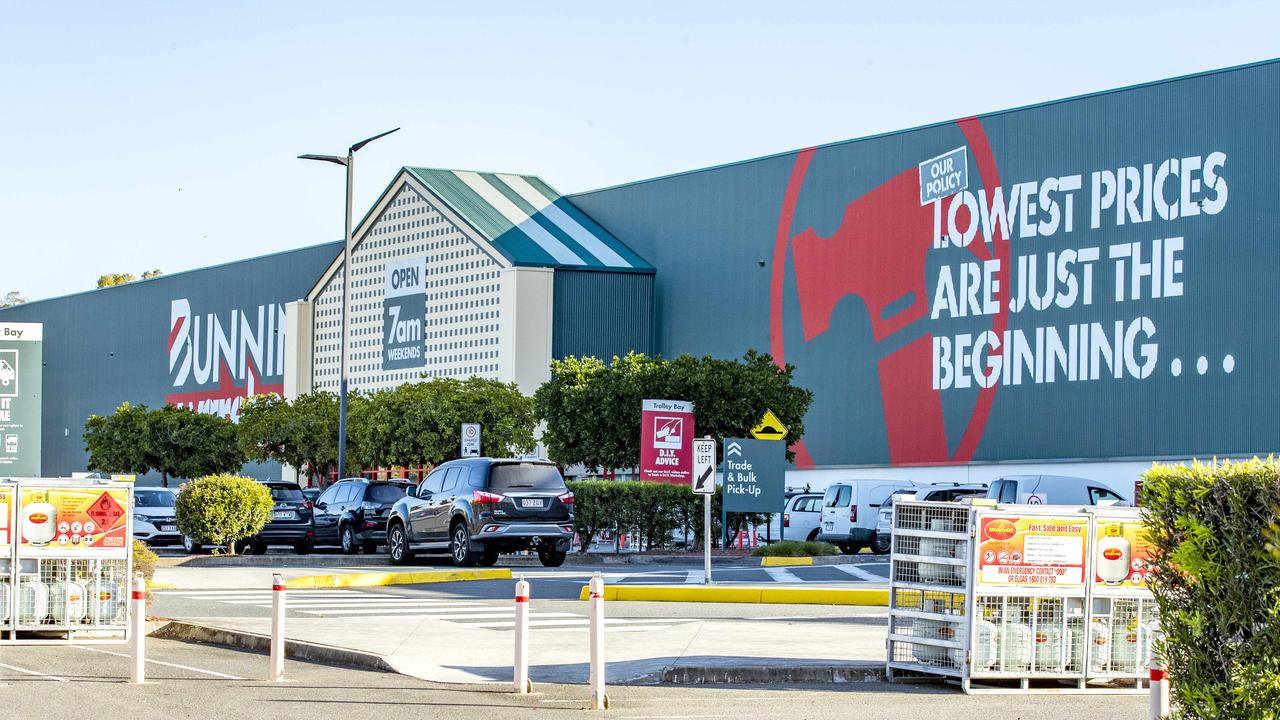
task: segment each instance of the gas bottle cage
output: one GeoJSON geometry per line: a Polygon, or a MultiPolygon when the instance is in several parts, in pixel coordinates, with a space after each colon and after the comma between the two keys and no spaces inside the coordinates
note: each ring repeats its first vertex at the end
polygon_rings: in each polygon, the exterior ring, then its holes
{"type": "Polygon", "coordinates": [[[129,581],[132,569],[132,484],[90,480],[0,479],[0,645],[57,643],[94,644],[116,644],[129,642],[129,581]]]}
{"type": "Polygon", "coordinates": [[[942,680],[959,683],[965,692],[1016,688],[1027,691],[1144,692],[1153,644],[1159,633],[1154,600],[1144,584],[1146,567],[1139,512],[1136,508],[1006,505],[980,500],[957,503],[903,501],[894,503],[886,670],[890,681],[942,680]]]}

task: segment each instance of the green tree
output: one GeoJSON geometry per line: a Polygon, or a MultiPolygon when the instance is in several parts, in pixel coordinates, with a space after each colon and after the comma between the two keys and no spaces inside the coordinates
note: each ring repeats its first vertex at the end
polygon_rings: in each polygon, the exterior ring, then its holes
{"type": "Polygon", "coordinates": [[[169,477],[193,478],[235,471],[243,465],[245,458],[238,441],[235,425],[226,418],[200,413],[185,407],[167,405],[149,413],[152,451],[155,457],[154,469],[161,473],[163,485],[167,488],[169,477]]]}
{"type": "Polygon", "coordinates": [[[176,522],[181,532],[200,544],[225,545],[228,554],[235,554],[235,542],[254,536],[260,532],[270,519],[274,505],[269,488],[250,478],[231,475],[210,475],[184,484],[176,502],[176,522]]]}
{"type": "Polygon", "coordinates": [[[141,274],[141,278],[145,280],[160,277],[164,273],[158,268],[156,268],[151,270],[145,271],[141,274]]]}
{"type": "Polygon", "coordinates": [[[482,425],[482,453],[497,456],[531,450],[535,445],[533,433],[536,423],[532,399],[520,394],[515,385],[473,376],[465,381],[449,378],[436,378],[422,382],[402,384],[392,389],[375,392],[354,404],[350,410],[349,430],[355,447],[352,456],[363,466],[415,466],[433,465],[458,457],[460,453],[459,433],[462,422],[476,422],[482,425]]]}
{"type": "MultiPolygon", "coordinates": [[[[804,434],[803,418],[813,400],[812,391],[793,385],[793,365],[777,366],[770,356],[750,351],[740,360],[684,356],[669,360],[631,353],[608,364],[594,357],[553,360],[550,379],[535,392],[536,414],[548,424],[543,438],[552,457],[562,464],[607,468],[633,467],[639,464],[641,404],[645,398],[686,400],[694,402],[697,434],[717,438],[747,436],[766,410],[772,410],[789,430],[784,440],[789,446],[804,434]]],[[[788,448],[787,458],[794,461],[794,453],[788,448]]]]}
{"type": "Polygon", "coordinates": [[[158,460],[154,452],[151,440],[151,411],[144,405],[131,405],[125,401],[112,415],[106,416],[91,415],[86,423],[83,437],[90,456],[87,467],[91,470],[107,473],[129,473],[144,474],[156,468],[158,460]]]}
{"type": "Polygon", "coordinates": [[[137,278],[129,273],[109,273],[100,276],[97,281],[97,285],[98,289],[125,284],[133,281],[137,278]]]}
{"type": "Polygon", "coordinates": [[[338,404],[336,395],[318,390],[288,401],[274,394],[256,396],[243,403],[237,430],[241,450],[247,458],[263,461],[271,460],[290,465],[309,478],[322,477],[332,465],[336,465],[337,453],[338,404]]]}
{"type": "Polygon", "coordinates": [[[11,307],[27,303],[29,300],[18,291],[9,291],[0,301],[0,309],[11,307]]]}

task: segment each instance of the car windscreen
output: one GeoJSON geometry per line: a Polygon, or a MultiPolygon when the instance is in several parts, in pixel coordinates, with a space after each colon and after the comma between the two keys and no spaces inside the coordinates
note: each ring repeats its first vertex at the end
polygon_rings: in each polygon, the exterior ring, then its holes
{"type": "Polygon", "coordinates": [[[489,489],[496,492],[517,491],[541,491],[564,490],[566,487],[563,479],[556,467],[550,465],[532,464],[512,464],[508,465],[495,465],[490,468],[489,477],[489,489]]]}
{"type": "Polygon", "coordinates": [[[272,499],[276,501],[297,502],[304,502],[305,498],[300,488],[296,486],[276,485],[269,485],[272,499]]]}
{"type": "Polygon", "coordinates": [[[172,492],[164,491],[153,491],[135,490],[134,495],[135,506],[140,507],[175,507],[175,496],[172,492]]]}
{"type": "Polygon", "coordinates": [[[849,507],[852,493],[852,488],[847,485],[832,485],[826,491],[824,498],[824,507],[849,507]]]}
{"type": "Polygon", "coordinates": [[[409,487],[396,484],[372,484],[367,488],[364,501],[374,503],[393,503],[404,497],[409,487]]]}

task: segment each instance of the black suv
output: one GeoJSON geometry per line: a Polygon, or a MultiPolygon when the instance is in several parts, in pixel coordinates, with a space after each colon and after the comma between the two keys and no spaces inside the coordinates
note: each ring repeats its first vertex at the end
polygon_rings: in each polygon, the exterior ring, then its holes
{"type": "Polygon", "coordinates": [[[349,478],[334,483],[314,501],[315,542],[319,545],[339,545],[344,553],[355,553],[362,547],[367,554],[375,552],[378,545],[386,542],[386,524],[393,505],[414,487],[411,483],[404,481],[383,481],[360,478],[349,478]]]}
{"type": "MultiPolygon", "coordinates": [[[[287,544],[292,546],[297,554],[308,554],[314,547],[314,533],[311,502],[306,500],[298,484],[293,482],[270,481],[262,483],[269,488],[274,504],[272,518],[256,536],[237,542],[237,551],[242,553],[265,554],[269,544],[287,544]]],[[[192,554],[201,552],[203,547],[184,534],[182,544],[185,551],[192,554]]]]}
{"type": "Polygon", "coordinates": [[[415,490],[394,505],[387,526],[387,543],[392,564],[408,563],[416,550],[448,551],[457,566],[494,565],[500,553],[535,549],[543,566],[558,567],[564,562],[573,534],[573,498],[556,466],[548,461],[509,459],[471,458],[444,463],[431,472],[415,490]]]}

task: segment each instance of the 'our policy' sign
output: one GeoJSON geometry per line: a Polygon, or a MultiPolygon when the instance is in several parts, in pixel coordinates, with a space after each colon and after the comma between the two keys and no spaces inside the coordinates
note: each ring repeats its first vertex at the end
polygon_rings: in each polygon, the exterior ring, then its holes
{"type": "Polygon", "coordinates": [[[786,463],[786,444],[778,441],[732,438],[725,438],[723,457],[724,478],[723,487],[725,512],[771,513],[782,511],[784,504],[784,486],[786,463]]]}
{"type": "Polygon", "coordinates": [[[42,323],[0,323],[0,477],[38,477],[41,473],[42,359],[42,323]]]}
{"type": "Polygon", "coordinates": [[[384,289],[383,370],[418,368],[425,365],[424,344],[425,286],[425,260],[420,257],[415,259],[392,263],[385,265],[384,289]]]}

